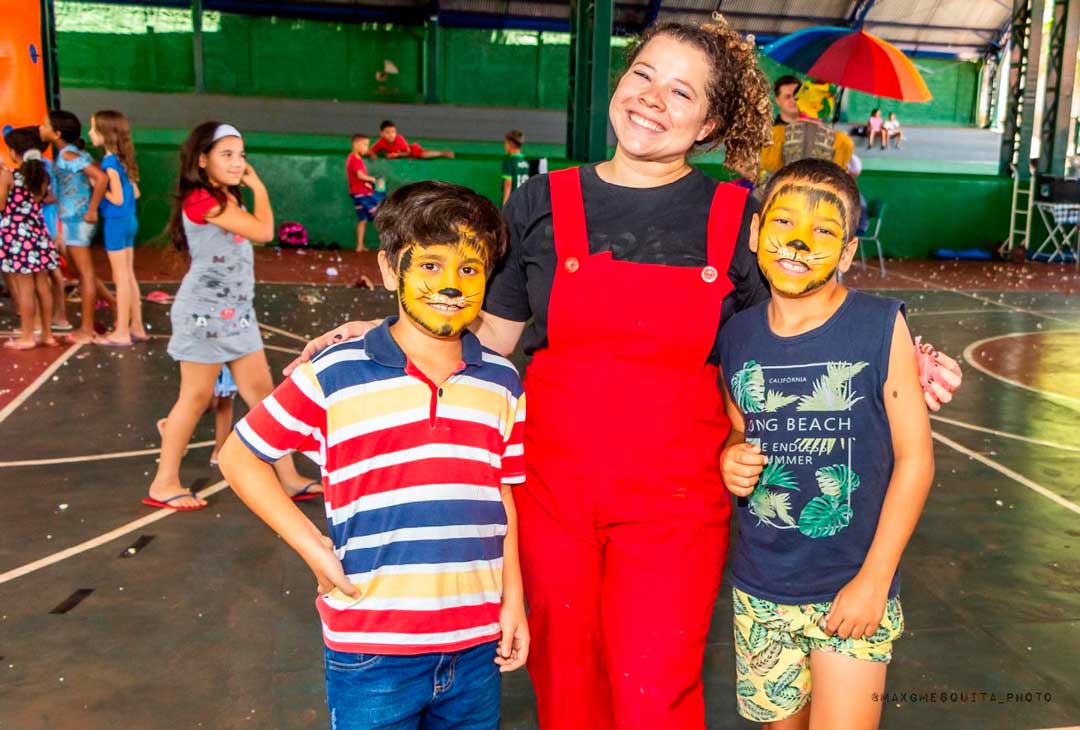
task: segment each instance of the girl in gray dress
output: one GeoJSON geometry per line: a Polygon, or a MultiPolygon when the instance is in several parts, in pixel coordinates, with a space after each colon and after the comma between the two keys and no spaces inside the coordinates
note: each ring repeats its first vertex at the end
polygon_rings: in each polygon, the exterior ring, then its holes
{"type": "MultiPolygon", "coordinates": [[[[267,243],[274,238],[273,214],[265,186],[247,162],[242,137],[234,126],[207,121],[193,129],[180,150],[180,175],[168,231],[177,249],[190,253],[191,265],[181,284],[171,310],[172,333],[167,353],[180,364],[180,393],[164,424],[160,461],[144,504],[185,511],[202,509],[208,504],[180,483],[179,464],[200,417],[210,403],[221,366],[228,364],[242,399],[251,407],[273,392],[273,384],[254,310],[254,276],[252,242],[267,243]],[[242,204],[241,186],[251,189],[254,197],[253,211],[247,211],[242,204]]],[[[296,501],[317,497],[321,487],[298,474],[290,456],[275,464],[284,488],[296,501]]]]}

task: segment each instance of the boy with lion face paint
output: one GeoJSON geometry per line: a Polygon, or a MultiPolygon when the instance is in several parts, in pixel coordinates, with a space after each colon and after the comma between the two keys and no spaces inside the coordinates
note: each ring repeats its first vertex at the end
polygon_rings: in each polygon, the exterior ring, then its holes
{"type": "Polygon", "coordinates": [[[882,705],[872,699],[883,690],[893,641],[903,633],[898,564],[926,500],[934,472],[929,422],[902,303],[845,289],[837,275],[848,270],[857,249],[858,189],[848,173],[830,161],[802,160],[780,170],[765,190],[762,213],[755,217],[749,243],[771,288],[771,299],[735,315],[723,330],[721,364],[732,431],[721,457],[723,482],[738,499],[739,533],[732,566],[738,710],[743,717],[785,730],[813,727],[877,727],[882,705]]]}
{"type": "Polygon", "coordinates": [[[525,393],[513,364],[485,347],[466,328],[479,314],[488,273],[507,249],[507,232],[500,214],[491,202],[462,186],[430,181],[400,187],[381,204],[376,220],[382,244],[379,261],[385,286],[397,294],[399,313],[359,339],[341,342],[299,367],[239,424],[221,453],[221,467],[238,496],[302,556],[316,577],[324,639],[328,703],[335,730],[371,730],[393,726],[497,730],[500,712],[500,673],[524,666],[530,646],[517,544],[517,517],[511,485],[524,482],[525,393]],[[310,454],[321,466],[330,534],[328,538],[280,491],[269,463],[292,449],[310,454]]]}

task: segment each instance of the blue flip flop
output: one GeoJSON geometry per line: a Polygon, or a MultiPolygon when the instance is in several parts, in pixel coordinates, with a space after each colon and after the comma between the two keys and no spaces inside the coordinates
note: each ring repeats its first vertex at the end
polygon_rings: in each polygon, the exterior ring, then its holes
{"type": "Polygon", "coordinates": [[[321,481],[311,481],[300,490],[290,496],[291,500],[298,503],[315,499],[323,498],[323,492],[311,492],[310,490],[316,486],[321,486],[321,481]]]}

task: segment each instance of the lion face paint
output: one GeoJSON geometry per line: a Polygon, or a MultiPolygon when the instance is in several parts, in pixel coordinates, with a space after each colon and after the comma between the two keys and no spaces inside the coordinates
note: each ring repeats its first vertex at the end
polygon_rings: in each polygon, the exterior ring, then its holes
{"type": "Polygon", "coordinates": [[[414,244],[403,252],[398,263],[397,272],[398,279],[397,294],[402,309],[408,318],[427,332],[437,337],[448,338],[457,336],[479,315],[484,296],[487,271],[483,251],[469,231],[462,231],[461,239],[455,243],[424,246],[414,244]]]}
{"type": "Polygon", "coordinates": [[[768,206],[762,216],[757,247],[758,264],[773,289],[780,294],[796,297],[810,293],[827,283],[838,269],[848,238],[844,202],[830,187],[808,183],[785,184],[770,198],[768,206]]]}

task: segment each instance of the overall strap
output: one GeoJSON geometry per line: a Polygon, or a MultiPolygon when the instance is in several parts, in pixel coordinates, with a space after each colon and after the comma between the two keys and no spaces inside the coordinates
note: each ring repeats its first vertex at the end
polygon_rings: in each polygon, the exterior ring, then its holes
{"type": "Polygon", "coordinates": [[[556,253],[560,261],[572,257],[585,260],[589,255],[586,220],[581,188],[580,169],[576,167],[553,172],[548,175],[552,208],[553,228],[556,253]]]}

